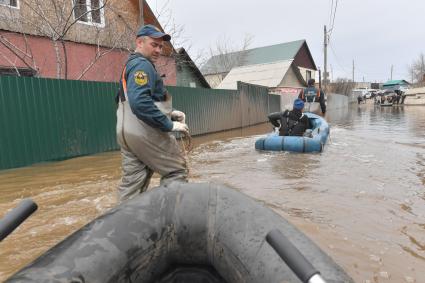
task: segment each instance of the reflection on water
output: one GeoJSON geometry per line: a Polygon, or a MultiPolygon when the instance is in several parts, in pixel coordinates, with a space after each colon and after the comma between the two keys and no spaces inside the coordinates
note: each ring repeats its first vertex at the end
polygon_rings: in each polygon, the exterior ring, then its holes
{"type": "MultiPolygon", "coordinates": [[[[425,107],[377,107],[371,104],[361,104],[351,108],[330,111],[326,117],[331,127],[331,136],[323,154],[299,154],[280,152],[259,152],[254,150],[254,142],[261,135],[271,130],[271,126],[266,124],[246,129],[195,138],[194,142],[197,146],[189,156],[191,180],[195,182],[208,181],[225,184],[254,197],[270,207],[296,225],[333,257],[358,282],[425,282],[425,160],[425,107]]],[[[13,207],[24,197],[31,197],[40,205],[40,209],[17,230],[0,244],[0,280],[5,278],[71,233],[115,204],[115,189],[120,177],[120,157],[118,151],[99,155],[40,165],[21,169],[0,172],[0,214],[13,207]]],[[[158,184],[158,178],[154,178],[153,185],[158,184]]]]}
{"type": "Polygon", "coordinates": [[[382,108],[367,104],[329,112],[326,117],[331,126],[330,139],[322,154],[298,154],[279,152],[257,152],[252,149],[257,136],[215,142],[214,149],[206,148],[212,144],[202,145],[192,154],[192,163],[206,165],[197,167],[196,174],[206,180],[227,184],[262,201],[295,224],[313,239],[344,267],[357,282],[421,282],[425,282],[425,250],[421,247],[425,244],[424,227],[416,223],[423,222],[425,210],[424,206],[425,192],[424,182],[425,162],[425,108],[382,108]],[[403,226],[408,227],[408,233],[401,233],[403,226]],[[207,162],[214,159],[214,163],[207,162]]]}

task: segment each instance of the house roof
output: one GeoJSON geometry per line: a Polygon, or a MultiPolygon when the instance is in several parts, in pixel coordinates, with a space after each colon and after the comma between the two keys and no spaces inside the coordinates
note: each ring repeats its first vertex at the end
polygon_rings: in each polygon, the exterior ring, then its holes
{"type": "MultiPolygon", "coordinates": [[[[261,64],[294,59],[295,57],[306,41],[304,40],[298,40],[296,41],[288,42],[279,44],[230,53],[217,55],[210,58],[205,65],[201,67],[201,70],[204,75],[229,72],[234,67],[244,66],[248,65],[261,64]]],[[[314,62],[308,49],[307,45],[306,45],[310,58],[314,62]]]]}
{"type": "Polygon", "coordinates": [[[405,80],[390,80],[388,81],[382,85],[384,86],[388,86],[395,85],[404,84],[408,84],[410,83],[405,80]]]}
{"type": "Polygon", "coordinates": [[[237,82],[240,81],[253,84],[260,85],[268,87],[277,87],[282,81],[289,69],[292,68],[296,74],[299,80],[304,84],[306,84],[300,73],[298,69],[294,67],[292,58],[291,60],[285,60],[271,63],[259,64],[237,67],[232,69],[220,84],[217,88],[222,89],[237,89],[237,82]]]}
{"type": "Polygon", "coordinates": [[[195,75],[201,82],[205,88],[211,88],[209,84],[204,77],[201,72],[185,50],[184,48],[178,48],[176,51],[178,55],[177,58],[178,59],[176,63],[179,64],[184,64],[190,68],[195,75]]]}

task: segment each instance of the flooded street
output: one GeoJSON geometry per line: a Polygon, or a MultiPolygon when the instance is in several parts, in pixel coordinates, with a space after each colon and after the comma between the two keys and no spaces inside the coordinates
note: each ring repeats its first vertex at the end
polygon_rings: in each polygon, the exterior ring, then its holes
{"type": "MultiPolygon", "coordinates": [[[[330,138],[322,154],[298,154],[279,152],[259,152],[254,150],[254,143],[257,138],[271,130],[271,126],[267,124],[250,128],[196,138],[197,145],[190,155],[190,177],[193,182],[213,182],[227,185],[261,201],[294,224],[322,248],[358,282],[425,282],[425,107],[378,107],[371,104],[360,104],[350,108],[328,113],[326,118],[331,126],[330,138]]],[[[0,281],[2,281],[62,239],[116,204],[115,190],[120,178],[120,156],[118,151],[94,156],[82,157],[60,162],[41,164],[30,167],[0,172],[0,216],[19,203],[21,198],[30,197],[39,205],[39,210],[20,227],[0,244],[0,281]]],[[[158,178],[154,178],[152,186],[159,184],[158,178]]]]}

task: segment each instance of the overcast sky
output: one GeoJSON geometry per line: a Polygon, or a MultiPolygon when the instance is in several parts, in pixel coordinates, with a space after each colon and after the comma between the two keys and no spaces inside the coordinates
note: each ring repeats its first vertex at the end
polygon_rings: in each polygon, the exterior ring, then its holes
{"type": "MultiPolygon", "coordinates": [[[[334,27],[330,36],[330,47],[328,51],[328,68],[333,79],[340,77],[352,78],[352,65],[354,60],[356,81],[363,81],[380,82],[388,80],[391,75],[391,65],[393,65],[393,79],[402,79],[411,80],[411,76],[408,72],[408,65],[422,53],[425,53],[425,0],[264,0],[260,1],[248,0],[146,0],[154,12],[159,10],[168,2],[168,7],[176,24],[184,26],[184,35],[187,39],[186,48],[190,45],[189,54],[194,58],[203,50],[208,53],[209,48],[216,46],[216,42],[227,38],[233,46],[241,46],[247,34],[252,35],[253,39],[250,48],[265,46],[302,39],[306,40],[317,66],[323,69],[323,25],[331,26],[331,6],[335,8],[335,3],[338,2],[335,16],[334,27]]],[[[162,25],[165,20],[160,18],[162,25]]]]}

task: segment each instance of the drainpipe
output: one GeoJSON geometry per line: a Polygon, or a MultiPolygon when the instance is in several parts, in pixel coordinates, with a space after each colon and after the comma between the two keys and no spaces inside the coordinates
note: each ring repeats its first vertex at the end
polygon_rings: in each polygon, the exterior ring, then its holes
{"type": "Polygon", "coordinates": [[[140,26],[144,25],[144,17],[143,13],[144,9],[144,0],[139,0],[139,18],[140,26]]]}

